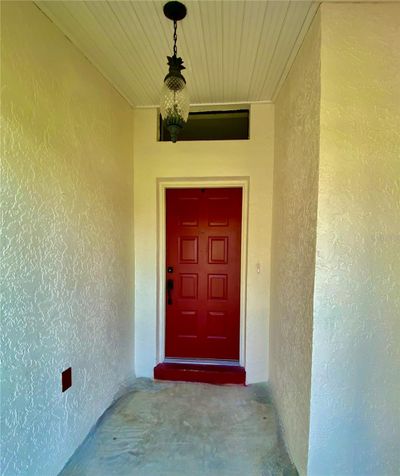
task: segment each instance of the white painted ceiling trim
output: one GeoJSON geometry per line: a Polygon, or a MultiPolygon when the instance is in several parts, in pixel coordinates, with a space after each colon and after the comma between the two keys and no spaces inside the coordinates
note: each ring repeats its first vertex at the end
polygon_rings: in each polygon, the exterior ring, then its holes
{"type": "MultiPolygon", "coordinates": [[[[192,105],[231,105],[274,101],[277,94],[291,66],[320,3],[312,0],[233,0],[229,1],[213,0],[185,0],[189,15],[178,26],[178,54],[183,57],[186,68],[185,73],[192,105]]],[[[166,56],[171,54],[173,29],[172,22],[164,17],[162,8],[165,1],[153,0],[142,1],[134,0],[121,1],[111,0],[96,1],[84,0],[79,1],[61,0],[56,1],[36,0],[38,6],[64,33],[133,107],[158,107],[162,82],[167,71],[166,56]]]]}
{"type": "MultiPolygon", "coordinates": [[[[215,108],[228,108],[237,107],[250,106],[253,104],[271,104],[272,101],[267,100],[265,101],[245,101],[229,103],[191,103],[190,106],[192,108],[200,107],[215,108]]],[[[157,105],[136,106],[135,109],[151,109],[158,108],[161,106],[157,105]]]]}

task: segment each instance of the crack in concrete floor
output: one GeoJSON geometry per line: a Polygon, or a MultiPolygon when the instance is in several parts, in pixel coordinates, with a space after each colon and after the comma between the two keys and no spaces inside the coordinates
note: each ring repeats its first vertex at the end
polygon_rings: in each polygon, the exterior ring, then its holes
{"type": "Polygon", "coordinates": [[[61,472],[60,476],[219,476],[292,476],[297,474],[278,435],[277,419],[269,397],[266,384],[251,385],[247,387],[235,386],[218,386],[206,384],[173,382],[155,382],[148,379],[137,379],[133,389],[112,405],[101,418],[95,428],[88,436],[61,472]]]}

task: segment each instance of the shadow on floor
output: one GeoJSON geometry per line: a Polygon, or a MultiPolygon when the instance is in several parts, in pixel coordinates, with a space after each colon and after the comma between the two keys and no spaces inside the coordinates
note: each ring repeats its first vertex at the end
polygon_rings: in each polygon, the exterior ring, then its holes
{"type": "Polygon", "coordinates": [[[268,393],[266,384],[251,385],[247,387],[237,386],[219,386],[195,383],[156,382],[146,379],[138,379],[133,389],[107,410],[91,433],[69,461],[60,476],[209,476],[293,476],[297,473],[278,437],[277,420],[268,393]]]}

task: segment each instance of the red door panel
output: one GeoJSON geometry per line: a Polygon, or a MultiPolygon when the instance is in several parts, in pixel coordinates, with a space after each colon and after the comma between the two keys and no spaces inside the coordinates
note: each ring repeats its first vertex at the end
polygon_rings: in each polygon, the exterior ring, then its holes
{"type": "Polygon", "coordinates": [[[227,188],[225,189],[171,189],[166,191],[166,215],[167,225],[166,241],[167,253],[166,262],[167,270],[166,279],[173,282],[173,288],[167,293],[166,312],[166,357],[221,359],[239,360],[240,310],[240,274],[242,189],[227,188]]]}

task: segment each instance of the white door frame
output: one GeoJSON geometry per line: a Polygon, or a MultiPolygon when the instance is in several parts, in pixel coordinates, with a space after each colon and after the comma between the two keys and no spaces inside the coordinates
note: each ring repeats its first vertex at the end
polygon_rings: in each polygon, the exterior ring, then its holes
{"type": "Polygon", "coordinates": [[[203,177],[201,178],[158,178],[157,181],[157,357],[157,364],[165,361],[165,342],[166,310],[165,306],[166,296],[166,275],[165,271],[166,267],[166,207],[165,190],[171,188],[242,188],[242,218],[241,241],[241,261],[240,284],[240,344],[239,363],[242,367],[246,367],[246,306],[247,284],[247,252],[248,230],[249,182],[249,177],[218,177],[214,178],[203,177]]]}

